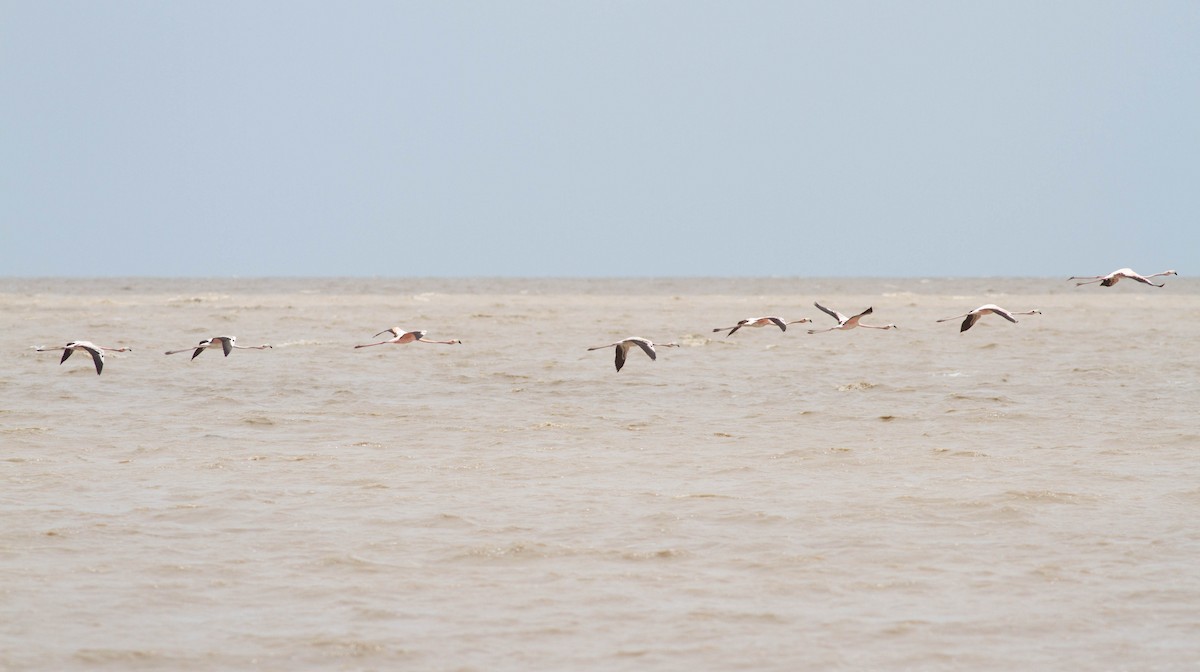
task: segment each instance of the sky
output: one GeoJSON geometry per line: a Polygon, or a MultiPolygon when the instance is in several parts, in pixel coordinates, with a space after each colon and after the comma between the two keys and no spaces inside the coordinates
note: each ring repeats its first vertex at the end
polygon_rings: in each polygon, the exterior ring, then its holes
{"type": "Polygon", "coordinates": [[[0,1],[0,276],[366,277],[1015,276],[1099,275],[1127,265],[1147,274],[1173,267],[1185,276],[1200,270],[1200,2],[1005,1],[999,2],[605,0],[592,2],[308,1],[0,1]]]}

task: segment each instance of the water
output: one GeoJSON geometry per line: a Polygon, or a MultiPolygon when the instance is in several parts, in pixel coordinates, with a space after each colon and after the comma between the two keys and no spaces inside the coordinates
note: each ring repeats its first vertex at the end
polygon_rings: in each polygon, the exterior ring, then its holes
{"type": "Polygon", "coordinates": [[[288,280],[6,280],[1,282],[0,461],[0,669],[383,669],[460,670],[1195,669],[1200,663],[1200,422],[1200,282],[1170,277],[1162,290],[1126,281],[1113,288],[1079,287],[1058,279],[288,280]],[[807,324],[715,334],[710,329],[768,313],[830,327],[813,300],[849,314],[874,305],[873,323],[896,323],[900,330],[806,334],[807,324]],[[79,339],[135,350],[109,355],[102,377],[80,353],[66,362],[29,348],[79,339]],[[585,350],[632,334],[682,344],[651,361],[636,350],[618,374],[610,350],[585,350]],[[967,333],[936,321],[991,301],[1013,310],[1042,309],[1014,325],[990,315],[967,333]],[[274,350],[164,356],[161,352],[224,333],[274,350]],[[393,324],[464,344],[353,347],[393,324]]]}

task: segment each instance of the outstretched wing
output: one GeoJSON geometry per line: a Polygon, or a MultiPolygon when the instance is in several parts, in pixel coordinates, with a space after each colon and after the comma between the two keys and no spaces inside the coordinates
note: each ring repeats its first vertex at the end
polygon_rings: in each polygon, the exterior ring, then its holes
{"type": "Polygon", "coordinates": [[[87,350],[91,355],[98,375],[101,374],[104,364],[104,356],[102,350],[88,348],[87,350]]]}
{"type": "Polygon", "coordinates": [[[231,353],[233,345],[234,337],[220,337],[219,339],[221,343],[223,352],[226,357],[231,353]]]}
{"type": "Polygon", "coordinates": [[[781,319],[777,317],[768,317],[769,320],[783,331],[786,331],[786,323],[781,319]]]}
{"type": "Polygon", "coordinates": [[[829,309],[814,301],[814,305],[820,310],[828,315],[832,317],[840,323],[844,322],[846,320],[845,316],[844,316],[837,312],[829,309]]]}
{"type": "Polygon", "coordinates": [[[624,365],[626,358],[626,348],[621,344],[617,344],[615,348],[615,363],[616,371],[620,371],[624,365]]]}
{"type": "Polygon", "coordinates": [[[71,356],[74,351],[73,348],[67,347],[69,348],[64,348],[63,356],[60,360],[60,365],[64,362],[71,356]]]}
{"type": "Polygon", "coordinates": [[[651,360],[656,360],[656,353],[652,344],[648,341],[639,339],[632,341],[635,343],[649,356],[651,360]]]}
{"type": "Polygon", "coordinates": [[[970,329],[980,318],[980,313],[971,313],[966,316],[961,325],[960,329],[960,333],[970,329]]]}

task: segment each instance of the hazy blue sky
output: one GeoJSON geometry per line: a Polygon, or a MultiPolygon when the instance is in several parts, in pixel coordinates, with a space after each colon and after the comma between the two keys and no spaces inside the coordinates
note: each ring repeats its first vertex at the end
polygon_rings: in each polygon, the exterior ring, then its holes
{"type": "Polygon", "coordinates": [[[125,2],[0,0],[0,275],[328,276],[1048,275],[1101,274],[1121,266],[1195,273],[1200,245],[1200,2],[962,2],[549,1],[545,2],[125,2]]]}

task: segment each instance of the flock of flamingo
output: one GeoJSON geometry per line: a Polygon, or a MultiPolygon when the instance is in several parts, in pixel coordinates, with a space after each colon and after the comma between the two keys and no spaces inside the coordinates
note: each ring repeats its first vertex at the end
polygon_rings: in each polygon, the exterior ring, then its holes
{"type": "MultiPolygon", "coordinates": [[[[652,360],[657,360],[656,347],[680,347],[677,343],[656,344],[647,338],[629,337],[612,343],[587,348],[588,351],[615,348],[615,367],[618,372],[623,368],[630,350],[636,346],[652,360]]],[[[98,375],[102,373],[106,352],[131,352],[132,348],[99,346],[89,341],[73,341],[59,347],[34,347],[39,352],[62,350],[61,365],[76,351],[86,351],[91,357],[98,375]]],[[[1104,287],[1111,287],[1124,278],[1157,287],[1164,287],[1163,283],[1153,283],[1150,278],[1177,275],[1176,271],[1170,270],[1146,276],[1141,275],[1129,268],[1123,268],[1102,276],[1071,276],[1068,281],[1080,280],[1075,286],[1097,283],[1104,287]]],[[[1012,316],[1041,314],[1040,310],[1010,311],[993,304],[984,304],[964,314],[937,320],[938,323],[964,318],[960,327],[960,333],[968,330],[986,315],[996,315],[1014,324],[1018,321],[1012,316]]],[[[817,308],[837,321],[837,325],[823,329],[808,329],[809,335],[837,330],[850,330],[858,327],[883,330],[898,329],[895,324],[879,325],[863,324],[860,319],[873,313],[872,306],[850,317],[814,302],[817,308]]],[[[426,343],[452,345],[462,343],[457,339],[440,341],[427,339],[425,330],[406,331],[400,327],[393,327],[376,333],[375,338],[389,332],[393,338],[366,344],[354,345],[355,349],[390,344],[426,343]]],[[[202,340],[195,346],[165,351],[166,356],[191,351],[193,360],[207,349],[220,348],[226,357],[235,349],[271,349],[272,345],[245,346],[237,345],[233,336],[218,336],[202,340]]],[[[787,325],[812,322],[807,317],[787,322],[776,315],[743,319],[729,327],[713,328],[713,332],[729,331],[725,336],[731,336],[742,328],[778,327],[782,331],[787,331],[787,325]]]]}

